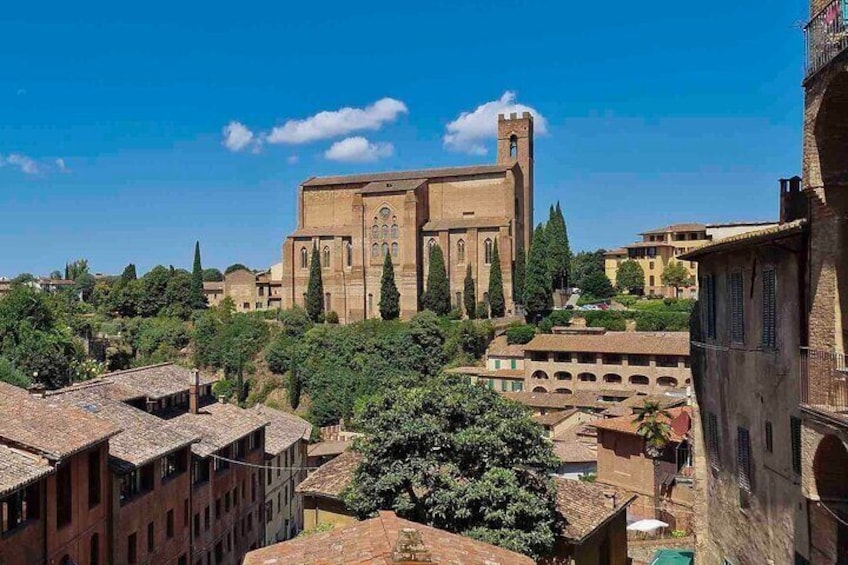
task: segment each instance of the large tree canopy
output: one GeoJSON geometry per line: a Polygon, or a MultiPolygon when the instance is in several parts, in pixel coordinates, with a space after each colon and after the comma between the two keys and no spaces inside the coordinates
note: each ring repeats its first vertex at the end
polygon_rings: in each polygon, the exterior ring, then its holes
{"type": "Polygon", "coordinates": [[[307,313],[313,322],[323,322],[324,308],[324,297],[321,267],[317,246],[313,246],[308,283],[307,285],[306,306],[307,313]]]}
{"type": "Polygon", "coordinates": [[[639,291],[645,287],[645,274],[643,269],[639,263],[631,259],[621,263],[616,272],[616,284],[620,290],[632,293],[639,291]]]}
{"type": "Polygon", "coordinates": [[[492,319],[493,318],[503,317],[505,313],[505,302],[501,266],[498,247],[498,240],[495,238],[492,260],[490,267],[488,292],[492,319]]]}
{"type": "Polygon", "coordinates": [[[403,517],[534,556],[548,553],[553,547],[557,525],[554,488],[547,475],[557,466],[557,461],[539,426],[532,421],[526,409],[482,387],[466,383],[459,376],[430,378],[414,388],[396,388],[369,400],[357,413],[356,422],[367,436],[355,448],[362,453],[362,461],[344,495],[346,505],[363,518],[381,509],[392,510],[403,517]]]}
{"type": "Polygon", "coordinates": [[[538,315],[553,308],[551,280],[547,265],[547,243],[545,229],[541,223],[534,232],[526,273],[524,297],[524,303],[528,312],[534,315],[538,315]]]}
{"type": "Polygon", "coordinates": [[[381,294],[379,306],[382,319],[387,320],[392,320],[397,319],[400,313],[400,296],[394,278],[394,273],[391,255],[387,252],[385,255],[382,275],[381,280],[381,294]]]}
{"type": "Polygon", "coordinates": [[[423,307],[439,315],[446,315],[451,310],[450,297],[450,291],[443,254],[439,244],[434,244],[429,251],[429,269],[428,273],[426,291],[423,298],[423,307]]]}

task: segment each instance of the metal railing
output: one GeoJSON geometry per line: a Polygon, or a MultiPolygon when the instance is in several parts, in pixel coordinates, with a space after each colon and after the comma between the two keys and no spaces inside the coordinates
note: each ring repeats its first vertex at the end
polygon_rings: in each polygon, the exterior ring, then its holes
{"type": "Polygon", "coordinates": [[[800,368],[801,382],[801,402],[809,406],[832,413],[837,413],[848,417],[848,357],[844,354],[805,348],[801,348],[801,364],[800,368]]]}
{"type": "Polygon", "coordinates": [[[848,0],[833,0],[810,20],[805,27],[806,51],[806,77],[808,78],[824,67],[848,47],[848,0]]]}

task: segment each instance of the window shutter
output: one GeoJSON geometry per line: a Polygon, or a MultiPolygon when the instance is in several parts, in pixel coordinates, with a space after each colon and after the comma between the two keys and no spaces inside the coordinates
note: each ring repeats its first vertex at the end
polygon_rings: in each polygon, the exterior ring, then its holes
{"type": "Polygon", "coordinates": [[[730,273],[730,292],[731,342],[736,343],[744,343],[744,329],[743,306],[743,278],[741,272],[730,273]]]}
{"type": "Polygon", "coordinates": [[[763,319],[762,342],[763,348],[771,349],[775,349],[777,340],[776,333],[776,274],[774,269],[767,269],[763,271],[763,319]]]}
{"type": "Polygon", "coordinates": [[[718,450],[719,440],[717,418],[715,414],[711,412],[707,413],[707,437],[710,463],[713,469],[718,470],[719,466],[719,454],[718,450]]]}
{"type": "Polygon", "coordinates": [[[801,474],[801,420],[793,415],[790,419],[791,432],[792,462],[793,469],[796,474],[801,474]]]}
{"type": "Polygon", "coordinates": [[[750,447],[750,438],[749,431],[745,428],[739,427],[737,430],[737,456],[738,480],[740,489],[748,493],[752,492],[752,471],[750,447]]]}

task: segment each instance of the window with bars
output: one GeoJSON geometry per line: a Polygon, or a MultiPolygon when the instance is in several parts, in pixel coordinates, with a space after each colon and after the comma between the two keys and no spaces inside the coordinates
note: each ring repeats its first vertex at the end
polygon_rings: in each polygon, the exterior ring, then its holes
{"type": "Polygon", "coordinates": [[[713,275],[705,275],[701,277],[701,288],[703,296],[702,298],[701,315],[703,333],[706,338],[715,338],[716,334],[715,325],[716,327],[715,300],[715,280],[713,275]]]}
{"type": "Polygon", "coordinates": [[[737,427],[737,455],[738,481],[740,490],[746,493],[752,493],[752,483],[753,473],[751,455],[750,435],[748,429],[741,427],[737,427]]]}
{"type": "Polygon", "coordinates": [[[736,343],[744,343],[744,318],[743,295],[743,276],[741,272],[735,272],[730,274],[729,278],[730,308],[730,332],[731,342],[736,343]]]}
{"type": "Polygon", "coordinates": [[[762,337],[761,344],[763,348],[770,349],[776,349],[777,345],[776,295],[776,274],[774,268],[769,268],[764,270],[762,274],[763,280],[763,304],[762,337]]]}
{"type": "Polygon", "coordinates": [[[790,420],[791,435],[792,461],[793,471],[797,474],[801,475],[801,419],[791,415],[790,420]]]}
{"type": "Polygon", "coordinates": [[[771,421],[765,421],[765,441],[766,449],[768,453],[773,453],[773,427],[771,421]]]}
{"type": "Polygon", "coordinates": [[[713,469],[717,470],[719,466],[719,436],[717,418],[715,414],[708,411],[706,424],[707,428],[707,437],[709,457],[711,466],[713,469]]]}

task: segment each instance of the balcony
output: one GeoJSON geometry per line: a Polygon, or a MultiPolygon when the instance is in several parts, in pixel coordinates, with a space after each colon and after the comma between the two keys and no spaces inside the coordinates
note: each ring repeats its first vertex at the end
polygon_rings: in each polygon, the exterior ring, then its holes
{"type": "Polygon", "coordinates": [[[801,403],[820,412],[824,412],[841,419],[848,419],[848,357],[844,354],[836,353],[805,348],[801,348],[801,403]]]}
{"type": "Polygon", "coordinates": [[[848,0],[833,0],[826,7],[813,17],[805,27],[806,53],[806,78],[810,78],[834,59],[848,47],[848,0]]]}

